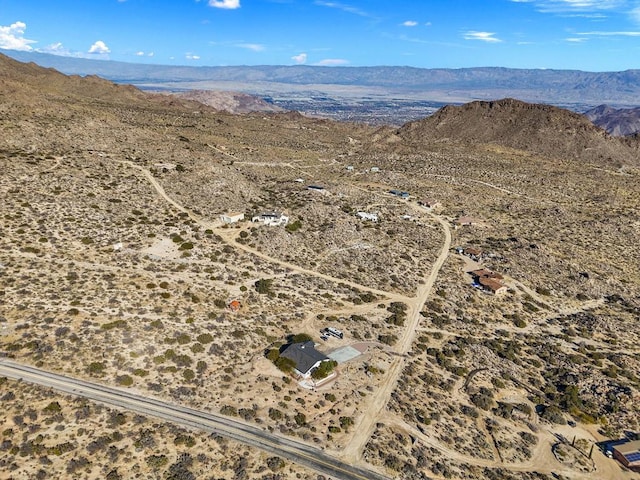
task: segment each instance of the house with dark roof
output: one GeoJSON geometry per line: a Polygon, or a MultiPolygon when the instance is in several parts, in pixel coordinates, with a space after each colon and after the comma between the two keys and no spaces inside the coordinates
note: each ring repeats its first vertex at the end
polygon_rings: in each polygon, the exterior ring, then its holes
{"type": "Polygon", "coordinates": [[[613,457],[626,467],[637,471],[640,470],[640,440],[633,441],[620,444],[613,447],[613,457]]]}
{"type": "Polygon", "coordinates": [[[475,278],[478,279],[482,277],[491,278],[498,280],[500,280],[504,278],[501,274],[497,273],[485,268],[481,268],[483,269],[474,270],[469,273],[475,278]]]}
{"type": "Polygon", "coordinates": [[[410,195],[408,192],[394,189],[389,191],[390,194],[402,199],[407,199],[411,196],[410,195]]]}
{"type": "Polygon", "coordinates": [[[295,372],[304,378],[310,377],[314,369],[316,369],[323,361],[330,361],[329,357],[320,352],[315,349],[315,345],[313,341],[305,341],[307,342],[294,343],[287,346],[280,354],[280,356],[292,360],[295,364],[295,372]]]}

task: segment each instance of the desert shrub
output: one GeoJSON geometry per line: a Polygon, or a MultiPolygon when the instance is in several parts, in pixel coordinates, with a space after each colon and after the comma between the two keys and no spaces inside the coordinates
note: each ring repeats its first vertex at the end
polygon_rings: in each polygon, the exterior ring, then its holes
{"type": "Polygon", "coordinates": [[[148,466],[154,470],[158,470],[167,465],[169,459],[164,455],[151,455],[145,459],[148,466]]]}
{"type": "Polygon", "coordinates": [[[53,401],[48,404],[43,410],[44,413],[48,413],[49,414],[54,413],[58,413],[61,411],[61,407],[59,403],[57,401],[53,401]]]}
{"type": "Polygon", "coordinates": [[[311,374],[312,378],[317,379],[315,380],[326,378],[334,369],[337,365],[336,361],[330,360],[332,361],[325,361],[320,364],[311,374]]]}
{"type": "Polygon", "coordinates": [[[269,408],[268,414],[270,419],[275,420],[280,420],[284,418],[284,414],[279,410],[274,408],[269,408]]]}
{"type": "Polygon", "coordinates": [[[282,371],[286,373],[290,373],[294,370],[295,366],[295,365],[294,361],[288,358],[279,356],[277,360],[274,363],[278,369],[279,368],[282,371]]]}
{"type": "Polygon", "coordinates": [[[273,457],[269,457],[266,461],[267,466],[271,471],[276,472],[283,469],[285,465],[285,464],[284,460],[279,457],[275,456],[273,457]]]}
{"type": "Polygon", "coordinates": [[[238,412],[236,408],[232,406],[228,405],[223,405],[220,411],[221,414],[229,416],[238,416],[238,412]]]}
{"type": "Polygon", "coordinates": [[[123,386],[131,386],[133,383],[133,378],[130,376],[126,374],[119,376],[116,377],[116,383],[123,386]]]}
{"type": "Polygon", "coordinates": [[[291,223],[290,223],[285,227],[286,231],[292,233],[298,230],[302,227],[302,222],[298,219],[291,223]]]}
{"type": "Polygon", "coordinates": [[[396,335],[390,334],[381,334],[379,335],[378,336],[378,341],[385,344],[392,346],[397,342],[398,338],[396,335]]]}
{"type": "Polygon", "coordinates": [[[489,410],[493,405],[493,399],[489,396],[482,394],[478,393],[471,396],[470,398],[472,403],[479,408],[485,410],[489,410]]]}
{"type": "Polygon", "coordinates": [[[517,317],[514,321],[514,325],[519,328],[525,328],[527,325],[526,321],[524,319],[517,317]]]}
{"type": "Polygon", "coordinates": [[[292,336],[290,338],[291,343],[300,343],[310,341],[312,340],[312,337],[308,334],[304,333],[300,333],[292,336]]]}
{"type": "Polygon", "coordinates": [[[354,424],[354,421],[352,417],[349,417],[343,416],[339,418],[340,425],[345,431],[354,424]]]}
{"type": "Polygon", "coordinates": [[[272,293],[272,289],[273,279],[258,279],[254,284],[254,286],[256,290],[259,294],[268,294],[272,293]]]}
{"type": "Polygon", "coordinates": [[[197,336],[197,341],[202,344],[207,344],[212,342],[213,341],[213,337],[211,334],[207,333],[204,333],[197,336]]]}
{"type": "Polygon", "coordinates": [[[334,402],[336,401],[336,397],[335,394],[331,393],[325,393],[324,396],[325,400],[332,402],[334,402]]]}
{"type": "Polygon", "coordinates": [[[120,319],[112,322],[111,322],[101,325],[101,329],[106,330],[110,330],[116,328],[123,328],[127,327],[127,324],[125,320],[120,319]]]}
{"type": "Polygon", "coordinates": [[[545,419],[553,423],[560,424],[565,424],[566,422],[563,415],[561,411],[558,407],[552,405],[545,407],[542,416],[545,419]]]}
{"type": "Polygon", "coordinates": [[[104,373],[105,365],[103,362],[91,362],[87,368],[88,372],[93,375],[101,375],[104,373]]]}
{"type": "Polygon", "coordinates": [[[298,426],[302,426],[306,424],[306,416],[302,413],[298,412],[294,417],[294,419],[296,423],[298,426]]]}

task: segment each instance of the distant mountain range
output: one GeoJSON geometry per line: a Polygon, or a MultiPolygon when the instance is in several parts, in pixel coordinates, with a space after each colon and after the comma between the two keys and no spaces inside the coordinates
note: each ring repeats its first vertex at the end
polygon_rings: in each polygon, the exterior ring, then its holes
{"type": "Polygon", "coordinates": [[[58,56],[40,53],[0,50],[7,55],[22,62],[33,62],[41,66],[53,68],[68,75],[96,75],[121,84],[131,84],[144,89],[184,93],[185,97],[231,112],[294,110],[310,115],[375,124],[399,125],[426,117],[443,105],[468,103],[477,100],[489,101],[504,98],[516,98],[527,102],[549,104],[586,114],[589,119],[612,135],[625,136],[640,132],[640,70],[598,73],[572,70],[517,69],[504,68],[426,69],[407,67],[388,67],[250,66],[202,67],[139,64],[58,56]],[[242,94],[250,94],[261,98],[254,99],[242,94]],[[213,92],[234,92],[225,94],[213,92]]]}
{"type": "Polygon", "coordinates": [[[577,111],[604,104],[620,107],[640,107],[640,70],[599,73],[571,70],[519,69],[493,67],[453,69],[429,69],[390,66],[368,67],[275,66],[247,66],[201,67],[150,65],[57,56],[41,53],[0,50],[7,55],[24,62],[34,62],[42,66],[55,68],[63,73],[85,75],[94,74],[119,83],[128,83],[147,88],[156,87],[178,90],[207,89],[222,89],[206,87],[226,86],[231,90],[260,95],[279,93],[323,92],[331,96],[369,98],[393,97],[418,100],[451,103],[463,103],[475,100],[490,100],[507,97],[568,107],[577,111]]]}

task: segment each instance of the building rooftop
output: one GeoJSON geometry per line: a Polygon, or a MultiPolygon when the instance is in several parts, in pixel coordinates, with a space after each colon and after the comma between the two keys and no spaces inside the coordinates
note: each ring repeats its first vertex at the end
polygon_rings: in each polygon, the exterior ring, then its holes
{"type": "Polygon", "coordinates": [[[506,288],[506,286],[497,280],[493,279],[494,278],[483,277],[479,277],[478,279],[478,283],[487,289],[492,291],[495,292],[499,290],[499,289],[506,288]]]}
{"type": "Polygon", "coordinates": [[[295,343],[288,346],[281,352],[281,356],[292,360],[296,365],[296,369],[303,374],[308,372],[318,361],[330,360],[327,356],[315,349],[315,345],[313,341],[307,341],[300,343],[295,343]]]}
{"type": "Polygon", "coordinates": [[[640,440],[636,440],[614,446],[614,449],[623,455],[630,461],[636,461],[640,460],[640,440]],[[635,453],[638,456],[635,459],[629,458],[634,456],[635,453]]]}

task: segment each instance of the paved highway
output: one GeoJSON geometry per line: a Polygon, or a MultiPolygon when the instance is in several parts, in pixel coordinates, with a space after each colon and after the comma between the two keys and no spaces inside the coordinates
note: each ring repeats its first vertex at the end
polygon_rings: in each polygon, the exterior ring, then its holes
{"type": "Polygon", "coordinates": [[[5,359],[0,359],[0,376],[17,379],[47,387],[69,394],[82,397],[111,406],[136,412],[146,416],[160,418],[184,427],[217,434],[284,458],[335,479],[346,480],[389,480],[389,478],[374,472],[350,465],[328,455],[317,448],[289,438],[271,433],[224,416],[204,412],[151,398],[133,394],[125,390],[105,386],[78,379],[56,374],[5,359]]]}

